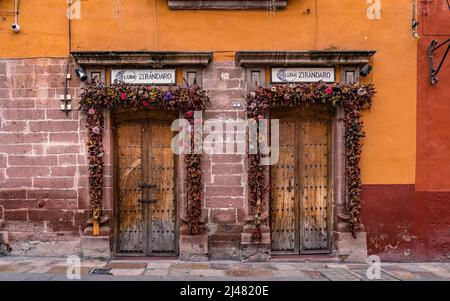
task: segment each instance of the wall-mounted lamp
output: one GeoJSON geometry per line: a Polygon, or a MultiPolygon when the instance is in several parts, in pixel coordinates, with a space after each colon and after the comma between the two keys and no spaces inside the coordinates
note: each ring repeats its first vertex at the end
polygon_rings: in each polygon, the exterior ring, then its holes
{"type": "Polygon", "coordinates": [[[14,3],[14,11],[15,21],[11,26],[11,30],[12,28],[13,32],[18,33],[20,32],[20,25],[18,23],[18,18],[19,10],[18,5],[19,7],[19,1],[21,0],[15,0],[14,3]]]}
{"type": "Polygon", "coordinates": [[[86,72],[83,68],[80,67],[75,70],[76,74],[79,78],[82,81],[86,81],[88,78],[88,76],[86,72]]]}
{"type": "Polygon", "coordinates": [[[360,76],[365,77],[367,77],[370,73],[372,69],[372,66],[369,64],[367,64],[363,66],[360,71],[360,76]]]}
{"type": "Polygon", "coordinates": [[[439,73],[441,69],[450,50],[450,39],[447,39],[447,40],[439,44],[438,40],[433,40],[430,45],[428,49],[428,54],[430,70],[430,79],[431,85],[436,85],[438,81],[438,77],[437,76],[439,73]],[[440,62],[437,67],[435,66],[434,61],[435,56],[434,58],[435,51],[444,46],[447,45],[447,48],[440,62]]]}

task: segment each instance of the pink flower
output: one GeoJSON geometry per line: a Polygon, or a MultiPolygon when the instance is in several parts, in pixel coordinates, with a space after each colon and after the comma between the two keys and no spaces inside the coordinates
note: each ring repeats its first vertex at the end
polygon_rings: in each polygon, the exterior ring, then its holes
{"type": "Polygon", "coordinates": [[[331,86],[329,86],[325,91],[326,94],[332,94],[333,91],[331,86]]]}
{"type": "Polygon", "coordinates": [[[193,116],[193,112],[191,111],[189,111],[185,113],[185,117],[189,118],[193,116]]]}
{"type": "Polygon", "coordinates": [[[367,94],[367,92],[365,88],[362,87],[358,89],[357,93],[359,96],[363,96],[367,94]]]}
{"type": "Polygon", "coordinates": [[[91,130],[96,134],[99,134],[100,132],[100,128],[99,127],[95,127],[91,130]]]}
{"type": "Polygon", "coordinates": [[[253,98],[257,97],[256,96],[256,93],[254,92],[250,92],[250,96],[253,98]]]}
{"type": "Polygon", "coordinates": [[[141,104],[145,107],[148,107],[149,105],[150,104],[146,101],[145,101],[141,104]]]}
{"type": "Polygon", "coordinates": [[[127,94],[126,93],[122,93],[121,96],[121,100],[124,101],[127,99],[127,94]]]}
{"type": "Polygon", "coordinates": [[[90,115],[91,115],[95,114],[96,110],[94,108],[90,108],[88,112],[90,115]]]}
{"type": "Polygon", "coordinates": [[[260,120],[264,119],[264,116],[262,115],[258,115],[258,120],[260,120]]]}

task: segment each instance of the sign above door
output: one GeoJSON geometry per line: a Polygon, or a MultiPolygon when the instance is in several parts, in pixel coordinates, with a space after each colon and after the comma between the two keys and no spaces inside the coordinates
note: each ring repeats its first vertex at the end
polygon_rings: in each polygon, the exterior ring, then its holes
{"type": "Polygon", "coordinates": [[[142,84],[165,85],[171,85],[176,83],[176,74],[175,69],[111,69],[111,82],[113,83],[120,82],[128,84],[142,84]]]}
{"type": "Polygon", "coordinates": [[[335,69],[327,67],[305,67],[307,68],[302,67],[300,68],[271,68],[271,83],[307,83],[323,81],[324,82],[335,82],[335,69]]]}

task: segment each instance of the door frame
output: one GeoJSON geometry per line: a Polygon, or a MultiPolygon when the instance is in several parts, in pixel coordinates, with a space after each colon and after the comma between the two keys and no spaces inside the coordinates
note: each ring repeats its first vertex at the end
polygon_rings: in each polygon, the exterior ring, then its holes
{"type": "MultiPolygon", "coordinates": [[[[180,219],[180,176],[180,159],[178,154],[174,154],[174,197],[175,195],[174,209],[176,217],[174,227],[174,241],[175,251],[171,253],[148,253],[148,249],[141,253],[125,253],[119,251],[119,228],[120,224],[119,211],[119,191],[118,152],[117,125],[123,122],[148,123],[150,120],[163,121],[172,121],[180,117],[178,112],[164,112],[160,110],[150,109],[136,111],[128,110],[122,110],[112,111],[110,116],[112,133],[112,152],[113,156],[112,161],[112,165],[113,205],[113,227],[112,250],[114,256],[143,257],[157,257],[161,256],[168,257],[176,257],[179,255],[180,219]]],[[[148,236],[147,231],[144,231],[144,235],[148,236]]],[[[149,239],[146,236],[145,240],[149,239]]],[[[146,244],[146,249],[149,247],[146,244]]],[[[172,134],[175,136],[175,132],[172,134]]]]}
{"type": "MultiPolygon", "coordinates": [[[[341,143],[341,139],[336,138],[335,127],[340,115],[339,110],[335,111],[319,105],[320,106],[298,107],[290,107],[273,109],[269,114],[269,120],[276,118],[288,118],[294,120],[296,142],[295,140],[294,168],[296,171],[294,178],[296,182],[294,189],[295,193],[294,198],[295,205],[294,210],[294,214],[298,217],[294,222],[296,234],[294,238],[294,251],[272,251],[272,244],[270,239],[270,252],[276,255],[297,255],[320,254],[329,254],[333,253],[333,232],[335,212],[335,196],[336,192],[335,185],[335,167],[336,165],[335,158],[336,148],[342,147],[336,143],[341,143]],[[301,157],[300,133],[302,116],[309,118],[319,118],[323,115],[323,119],[328,119],[328,148],[329,154],[327,160],[328,196],[331,198],[327,207],[327,233],[328,239],[327,244],[327,248],[322,250],[304,250],[301,243],[302,225],[300,218],[304,210],[301,200],[300,181],[301,177],[299,168],[301,157]]],[[[272,232],[271,227],[272,216],[270,213],[271,199],[271,192],[269,191],[268,195],[270,238],[272,232]]],[[[271,179],[272,165],[268,169],[269,189],[271,185],[270,180],[271,179]]],[[[269,132],[272,127],[269,126],[269,132]]]]}

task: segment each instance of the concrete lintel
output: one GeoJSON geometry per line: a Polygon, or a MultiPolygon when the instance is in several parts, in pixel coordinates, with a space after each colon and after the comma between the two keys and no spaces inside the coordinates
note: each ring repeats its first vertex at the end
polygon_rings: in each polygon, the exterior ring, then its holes
{"type": "Polygon", "coordinates": [[[165,52],[133,51],[78,51],[76,52],[72,52],[72,54],[78,64],[82,66],[128,66],[151,67],[157,68],[167,66],[207,66],[211,61],[213,56],[212,52],[185,52],[169,51],[165,52]]]}
{"type": "Polygon", "coordinates": [[[237,52],[235,57],[237,65],[244,67],[259,66],[306,66],[304,65],[325,66],[354,65],[362,65],[368,63],[372,56],[377,52],[370,50],[333,51],[325,51],[243,51],[237,52]]]}
{"type": "Polygon", "coordinates": [[[279,10],[286,9],[288,0],[275,0],[272,5],[268,0],[201,0],[168,0],[168,8],[175,10],[201,10],[199,9],[208,10],[255,10],[272,9],[279,10]]]}

